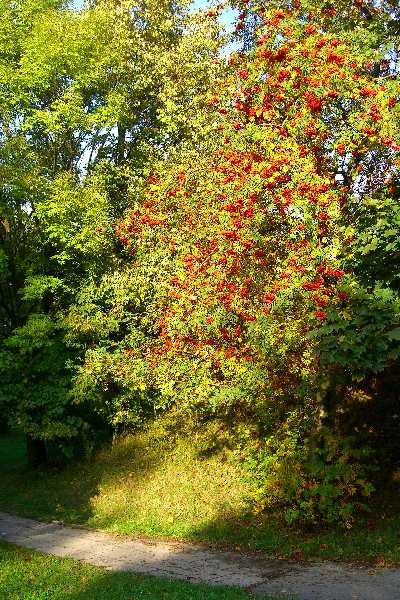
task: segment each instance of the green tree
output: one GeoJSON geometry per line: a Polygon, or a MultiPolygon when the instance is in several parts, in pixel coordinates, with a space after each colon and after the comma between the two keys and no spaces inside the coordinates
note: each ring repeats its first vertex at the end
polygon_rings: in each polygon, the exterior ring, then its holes
{"type": "Polygon", "coordinates": [[[142,188],[153,160],[189,138],[196,139],[202,135],[190,121],[189,113],[201,112],[204,102],[203,91],[213,73],[220,68],[217,55],[221,40],[215,20],[189,11],[187,2],[162,1],[156,5],[145,0],[139,3],[102,1],[76,12],[62,2],[21,0],[17,2],[1,1],[2,23],[0,29],[1,127],[1,243],[0,266],[2,361],[2,412],[9,411],[10,420],[34,439],[51,440],[79,435],[85,421],[81,416],[93,410],[108,413],[89,398],[71,396],[72,359],[78,360],[82,349],[76,343],[72,349],[66,347],[64,319],[82,287],[95,289],[101,276],[120,267],[121,260],[113,233],[115,224],[131,200],[140,201],[142,188]],[[80,403],[84,405],[79,423],[75,416],[80,403]],[[14,378],[20,380],[12,395],[10,386],[14,378]]]}

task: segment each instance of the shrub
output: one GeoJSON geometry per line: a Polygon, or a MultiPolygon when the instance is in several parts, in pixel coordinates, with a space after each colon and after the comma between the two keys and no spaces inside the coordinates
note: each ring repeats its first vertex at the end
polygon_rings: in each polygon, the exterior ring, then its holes
{"type": "Polygon", "coordinates": [[[260,450],[251,454],[247,462],[249,477],[252,483],[255,506],[257,511],[275,507],[282,509],[287,522],[314,525],[324,523],[351,527],[359,511],[367,509],[367,499],[374,490],[371,478],[374,468],[372,461],[372,450],[367,446],[357,447],[358,440],[353,436],[342,438],[327,428],[322,428],[316,436],[302,430],[295,424],[300,419],[309,423],[309,418],[302,419],[302,415],[296,411],[289,418],[279,435],[270,436],[265,442],[260,450]]]}

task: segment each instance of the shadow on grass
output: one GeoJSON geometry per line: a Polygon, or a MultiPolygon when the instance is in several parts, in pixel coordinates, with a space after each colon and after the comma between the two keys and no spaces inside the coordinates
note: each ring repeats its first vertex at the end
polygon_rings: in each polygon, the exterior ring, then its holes
{"type": "Polygon", "coordinates": [[[321,560],[357,561],[377,563],[381,566],[389,566],[393,564],[400,565],[400,510],[393,511],[393,506],[389,506],[387,511],[385,505],[381,505],[379,511],[368,513],[350,530],[332,526],[320,527],[307,531],[299,526],[288,526],[278,514],[266,513],[259,515],[239,513],[229,516],[225,514],[193,532],[191,538],[201,542],[210,542],[221,548],[221,541],[225,542],[227,547],[243,551],[254,551],[284,558],[293,558],[297,560],[321,560]]]}
{"type": "Polygon", "coordinates": [[[233,588],[228,589],[220,586],[211,587],[205,585],[174,581],[157,577],[137,577],[128,573],[112,573],[104,575],[100,575],[83,589],[65,596],[65,600],[167,600],[250,600],[250,596],[244,591],[233,588]]]}
{"type": "MultiPolygon", "coordinates": [[[[0,580],[0,597],[10,600],[77,600],[247,600],[251,597],[242,589],[215,584],[211,585],[191,581],[197,573],[195,568],[186,575],[181,573],[178,579],[173,578],[176,572],[169,574],[167,569],[173,567],[166,557],[153,562],[151,566],[154,571],[158,571],[158,576],[137,574],[125,571],[108,571],[69,559],[62,559],[0,542],[0,559],[2,566],[2,576],[0,580]],[[159,576],[164,572],[165,576],[159,576]]],[[[171,559],[179,563],[179,552],[171,559]]],[[[203,568],[197,570],[203,574],[203,568]]],[[[125,565],[120,564],[122,570],[125,565]]]]}
{"type": "Polygon", "coordinates": [[[24,437],[17,434],[5,434],[0,436],[0,510],[46,521],[56,520],[67,523],[83,524],[88,523],[93,515],[93,501],[100,492],[101,485],[110,480],[122,481],[131,474],[133,462],[137,471],[140,464],[139,476],[144,479],[156,465],[155,456],[146,456],[141,447],[139,439],[135,444],[135,438],[129,438],[129,443],[120,443],[110,453],[110,445],[106,445],[90,459],[74,461],[62,468],[41,468],[32,470],[28,467],[24,437]]]}

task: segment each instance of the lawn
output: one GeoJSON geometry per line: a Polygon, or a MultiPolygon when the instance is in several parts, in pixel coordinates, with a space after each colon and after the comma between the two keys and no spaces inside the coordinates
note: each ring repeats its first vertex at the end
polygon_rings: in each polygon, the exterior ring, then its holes
{"type": "Polygon", "coordinates": [[[143,576],[124,572],[112,572],[68,559],[60,559],[30,550],[24,549],[0,541],[0,600],[249,600],[250,596],[242,590],[217,586],[197,585],[154,577],[143,576]]]}
{"type": "Polygon", "coordinates": [[[211,453],[201,451],[201,442],[194,437],[171,437],[159,425],[157,430],[123,438],[99,452],[93,460],[76,462],[61,470],[45,469],[34,472],[27,469],[23,438],[13,435],[0,437],[0,510],[44,520],[56,520],[71,524],[75,523],[123,534],[165,537],[203,542],[216,546],[227,546],[239,549],[262,551],[284,557],[356,560],[363,560],[385,564],[400,562],[400,524],[398,487],[377,500],[377,509],[362,519],[359,525],[349,530],[326,529],[306,533],[298,528],[289,528],[276,516],[270,514],[258,515],[252,513],[247,490],[235,454],[222,447],[211,453]]]}

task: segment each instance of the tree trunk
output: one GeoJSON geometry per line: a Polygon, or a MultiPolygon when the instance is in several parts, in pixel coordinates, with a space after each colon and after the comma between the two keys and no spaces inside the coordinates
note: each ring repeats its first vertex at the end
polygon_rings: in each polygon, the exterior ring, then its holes
{"type": "Polygon", "coordinates": [[[119,124],[118,124],[117,128],[118,132],[117,144],[116,153],[116,165],[120,165],[124,162],[125,158],[126,133],[126,128],[119,124]]]}
{"type": "Polygon", "coordinates": [[[47,464],[47,455],[46,446],[44,440],[36,439],[31,436],[27,434],[26,437],[26,443],[27,451],[28,463],[30,467],[35,468],[47,464]]]}
{"type": "Polygon", "coordinates": [[[0,434],[7,433],[9,428],[8,429],[8,424],[6,419],[0,413],[0,434]]]}

